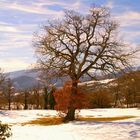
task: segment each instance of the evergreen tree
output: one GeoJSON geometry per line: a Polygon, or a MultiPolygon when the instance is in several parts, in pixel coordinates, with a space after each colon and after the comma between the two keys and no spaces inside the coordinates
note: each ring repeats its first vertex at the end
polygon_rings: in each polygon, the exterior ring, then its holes
{"type": "Polygon", "coordinates": [[[48,109],[48,90],[46,86],[44,89],[44,109],[48,109]]]}
{"type": "Polygon", "coordinates": [[[49,93],[49,103],[50,109],[54,109],[54,107],[56,103],[55,104],[55,99],[53,94],[55,91],[56,90],[55,87],[52,87],[51,91],[49,93]]]}
{"type": "Polygon", "coordinates": [[[29,94],[26,90],[24,93],[24,109],[27,110],[28,108],[28,94],[29,94]]]}

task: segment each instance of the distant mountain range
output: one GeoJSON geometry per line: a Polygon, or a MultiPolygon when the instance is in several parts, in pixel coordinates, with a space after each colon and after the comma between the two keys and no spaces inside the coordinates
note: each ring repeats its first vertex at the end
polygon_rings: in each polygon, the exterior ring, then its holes
{"type": "Polygon", "coordinates": [[[23,70],[11,72],[7,73],[8,77],[12,80],[14,87],[18,90],[24,90],[35,87],[36,85],[37,87],[39,83],[40,84],[38,80],[39,72],[39,71],[35,69],[32,69],[28,70],[23,70]]]}
{"type": "MultiPolygon", "coordinates": [[[[29,70],[23,70],[11,72],[7,73],[7,75],[12,81],[15,88],[15,89],[20,90],[24,90],[39,86],[42,86],[42,82],[41,82],[39,77],[41,72],[37,69],[31,69],[29,70]]],[[[65,78],[61,78],[57,79],[55,77],[51,82],[57,87],[61,87],[63,85],[63,81],[67,79],[65,78]]]]}
{"type": "MultiPolygon", "coordinates": [[[[18,90],[24,90],[35,87],[42,84],[41,83],[39,80],[40,71],[37,69],[31,69],[29,70],[23,70],[11,72],[7,73],[8,77],[10,77],[12,79],[14,87],[18,90]]],[[[61,87],[63,85],[63,81],[67,79],[65,78],[58,79],[54,78],[52,82],[52,84],[53,84],[57,87],[61,87]]],[[[91,79],[88,77],[86,77],[81,80],[83,81],[88,81],[91,79]]],[[[135,71],[140,70],[140,67],[134,67],[133,70],[135,71]]],[[[122,74],[118,73],[118,77],[119,76],[122,74]]],[[[114,76],[110,76],[111,79],[114,76]]]]}
{"type": "Polygon", "coordinates": [[[12,79],[22,76],[28,76],[34,78],[38,77],[39,73],[39,70],[35,69],[30,69],[28,70],[23,70],[15,71],[7,73],[8,76],[12,79]]]}

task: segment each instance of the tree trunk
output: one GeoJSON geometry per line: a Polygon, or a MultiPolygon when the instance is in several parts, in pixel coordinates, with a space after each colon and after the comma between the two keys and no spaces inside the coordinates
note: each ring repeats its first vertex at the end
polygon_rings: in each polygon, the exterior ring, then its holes
{"type": "Polygon", "coordinates": [[[11,100],[9,98],[8,105],[8,110],[11,110],[11,100]]]}
{"type": "Polygon", "coordinates": [[[29,93],[25,92],[24,99],[24,110],[27,110],[28,108],[28,104],[27,97],[28,99],[28,94],[29,93]]]}
{"type": "Polygon", "coordinates": [[[40,102],[39,95],[39,91],[36,91],[37,96],[36,94],[37,99],[35,100],[37,100],[36,105],[36,109],[39,109],[40,102]]]}
{"type": "Polygon", "coordinates": [[[47,91],[44,95],[44,109],[48,109],[48,94],[47,91]]]}
{"type": "Polygon", "coordinates": [[[9,91],[8,96],[8,110],[11,110],[11,91],[9,91]]]}
{"type": "Polygon", "coordinates": [[[68,112],[65,118],[64,117],[64,121],[71,121],[75,120],[75,108],[72,107],[68,109],[68,112]]]}
{"type": "Polygon", "coordinates": [[[71,121],[75,120],[75,110],[76,110],[74,106],[73,105],[73,95],[74,97],[77,93],[77,91],[78,85],[77,80],[72,80],[72,86],[71,91],[72,89],[71,94],[71,98],[72,96],[70,104],[71,105],[68,109],[68,112],[64,120],[65,121],[71,121]]]}
{"type": "Polygon", "coordinates": [[[115,99],[114,108],[117,107],[118,99],[118,93],[115,94],[115,99]]]}

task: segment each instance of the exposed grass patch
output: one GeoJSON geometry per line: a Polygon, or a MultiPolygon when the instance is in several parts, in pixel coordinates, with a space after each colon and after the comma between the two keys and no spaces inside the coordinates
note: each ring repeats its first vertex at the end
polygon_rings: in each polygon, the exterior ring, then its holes
{"type": "Polygon", "coordinates": [[[105,122],[115,121],[128,119],[133,118],[135,118],[135,116],[122,116],[118,117],[103,117],[99,118],[89,117],[81,117],[76,120],[80,121],[92,121],[105,122]]]}
{"type": "Polygon", "coordinates": [[[45,118],[39,118],[35,120],[32,120],[28,122],[22,123],[22,125],[30,125],[28,124],[33,125],[41,125],[45,126],[52,125],[58,125],[63,123],[63,118],[52,117],[48,118],[49,117],[45,118]]]}
{"type": "MultiPolygon", "coordinates": [[[[22,125],[40,125],[44,126],[55,125],[63,124],[64,123],[64,119],[63,118],[53,117],[48,118],[48,117],[46,118],[39,118],[35,120],[32,120],[28,122],[22,123],[22,125]]],[[[75,120],[78,121],[88,121],[86,122],[91,121],[104,122],[108,122],[113,121],[122,120],[126,119],[135,118],[135,116],[122,116],[120,117],[104,117],[100,118],[90,117],[80,117],[75,120]]]]}

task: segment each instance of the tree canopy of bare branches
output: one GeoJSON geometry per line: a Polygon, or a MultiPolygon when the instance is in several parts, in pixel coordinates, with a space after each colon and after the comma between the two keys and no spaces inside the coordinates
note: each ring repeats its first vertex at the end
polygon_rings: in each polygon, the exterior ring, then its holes
{"type": "MultiPolygon", "coordinates": [[[[77,88],[77,82],[83,75],[87,75],[93,77],[99,72],[111,73],[112,72],[118,71],[125,68],[129,63],[129,57],[134,53],[126,51],[126,46],[117,36],[117,32],[118,26],[117,22],[111,19],[110,12],[107,8],[101,7],[92,7],[89,12],[89,14],[83,15],[74,11],[65,11],[65,17],[61,20],[57,20],[49,22],[44,28],[43,32],[36,37],[35,46],[36,52],[38,59],[39,66],[45,70],[51,76],[69,76],[73,83],[72,87],[77,88]]],[[[77,91],[73,90],[73,95],[77,91]]]]}

